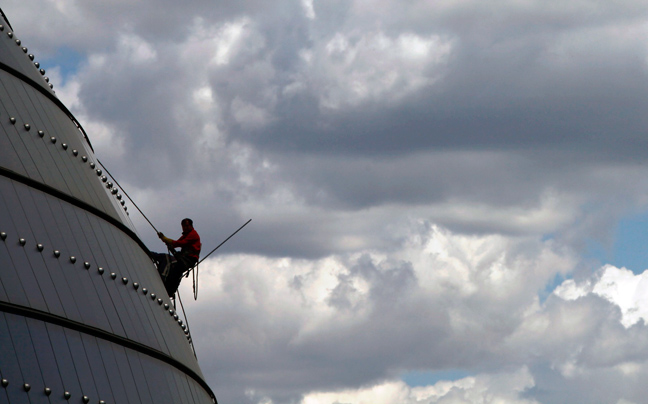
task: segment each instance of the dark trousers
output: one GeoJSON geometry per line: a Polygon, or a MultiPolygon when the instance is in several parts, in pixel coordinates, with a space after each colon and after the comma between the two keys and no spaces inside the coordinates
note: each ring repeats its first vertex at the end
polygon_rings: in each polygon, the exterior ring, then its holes
{"type": "Polygon", "coordinates": [[[177,252],[174,257],[170,254],[160,253],[152,253],[151,256],[152,260],[156,263],[158,271],[166,289],[168,296],[171,297],[176,293],[184,273],[188,270],[194,267],[197,261],[194,257],[187,256],[181,252],[177,252]]]}

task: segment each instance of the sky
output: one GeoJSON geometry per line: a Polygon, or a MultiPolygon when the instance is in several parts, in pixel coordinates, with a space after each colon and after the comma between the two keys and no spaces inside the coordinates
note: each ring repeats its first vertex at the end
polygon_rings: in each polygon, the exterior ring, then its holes
{"type": "MultiPolygon", "coordinates": [[[[6,0],[1,4],[17,35],[46,70],[59,97],[83,125],[99,158],[158,229],[173,237],[180,234],[180,219],[191,216],[208,252],[250,218],[253,222],[200,266],[199,300],[193,301],[191,280],[184,280],[181,290],[201,368],[220,403],[267,404],[483,404],[590,403],[629,404],[646,402],[648,369],[648,160],[648,4],[640,1],[472,0],[294,0],[290,1],[6,0]]],[[[128,209],[142,239],[152,251],[165,249],[151,228],[132,207],[128,209]]]]}

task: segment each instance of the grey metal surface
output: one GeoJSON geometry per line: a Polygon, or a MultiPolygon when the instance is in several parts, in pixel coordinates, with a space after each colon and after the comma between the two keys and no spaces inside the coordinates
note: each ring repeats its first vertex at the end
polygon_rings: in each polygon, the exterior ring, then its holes
{"type": "Polygon", "coordinates": [[[30,56],[7,23],[0,18],[0,97],[0,379],[7,381],[0,384],[0,403],[83,402],[84,395],[93,403],[213,403],[213,394],[205,382],[184,330],[168,308],[171,303],[145,247],[136,235],[121,199],[121,192],[107,186],[112,180],[98,162],[89,143],[71,115],[59,102],[30,56]]]}

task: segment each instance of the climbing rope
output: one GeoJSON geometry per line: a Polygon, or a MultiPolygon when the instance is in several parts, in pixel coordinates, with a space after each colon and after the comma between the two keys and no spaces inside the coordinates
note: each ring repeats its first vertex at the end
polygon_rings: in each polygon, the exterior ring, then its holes
{"type": "Polygon", "coordinates": [[[125,196],[129,199],[132,204],[140,213],[144,218],[147,221],[157,234],[159,233],[159,232],[152,223],[137,205],[133,200],[127,193],[124,188],[120,185],[113,175],[109,172],[105,165],[102,164],[101,161],[97,160],[98,163],[102,166],[106,173],[110,176],[117,186],[121,189],[125,196]]]}

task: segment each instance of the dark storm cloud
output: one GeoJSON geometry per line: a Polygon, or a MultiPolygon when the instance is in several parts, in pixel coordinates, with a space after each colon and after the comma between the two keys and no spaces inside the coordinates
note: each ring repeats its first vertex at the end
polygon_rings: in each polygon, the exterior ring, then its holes
{"type": "Polygon", "coordinates": [[[554,56],[551,49],[561,39],[554,36],[538,44],[507,38],[487,48],[479,48],[458,40],[451,59],[440,82],[397,103],[376,101],[362,106],[335,111],[322,111],[313,96],[302,95],[294,99],[281,99],[277,107],[277,119],[271,126],[254,131],[239,131],[250,141],[263,148],[321,154],[381,155],[404,154],[424,150],[487,150],[570,149],[577,155],[605,151],[615,158],[629,154],[635,155],[646,148],[644,130],[648,122],[642,106],[648,94],[644,46],[637,39],[629,46],[621,41],[602,45],[584,36],[582,45],[570,50],[574,55],[554,56]]]}

